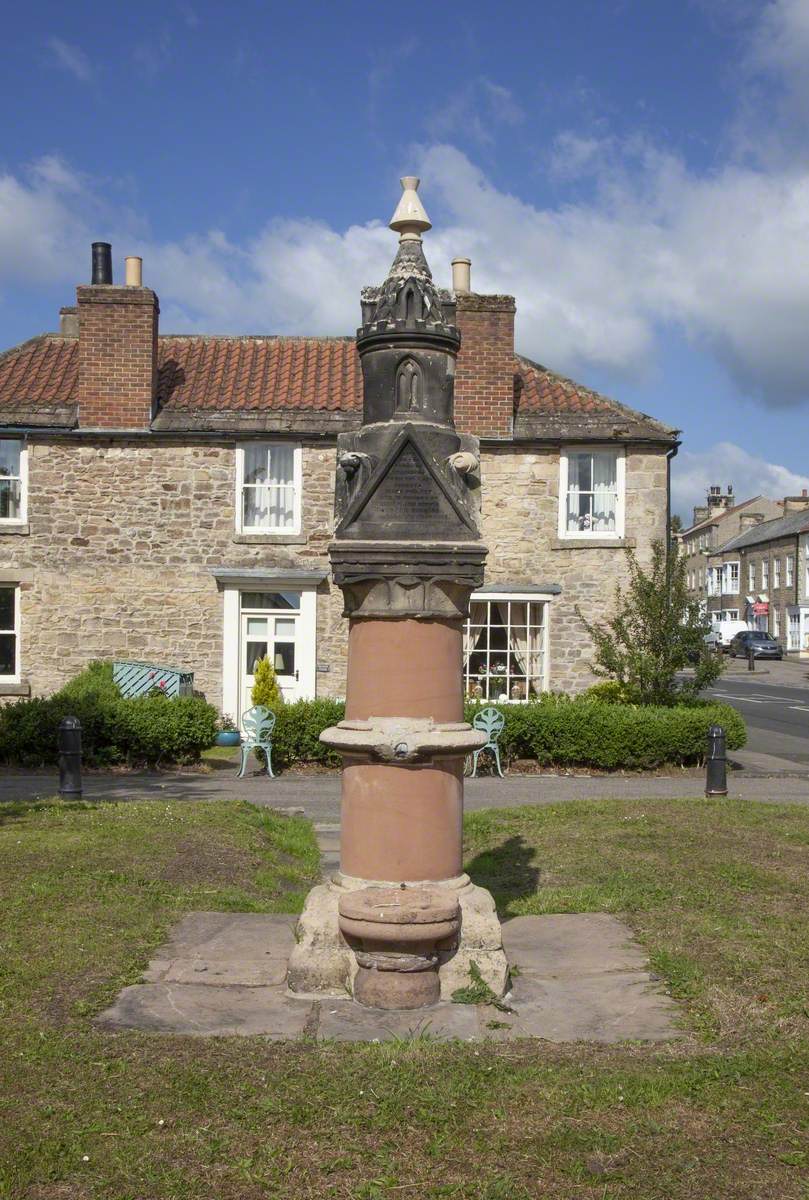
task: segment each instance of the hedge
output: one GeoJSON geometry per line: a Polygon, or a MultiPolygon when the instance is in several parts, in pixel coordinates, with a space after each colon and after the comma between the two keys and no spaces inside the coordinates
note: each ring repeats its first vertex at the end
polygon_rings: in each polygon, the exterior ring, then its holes
{"type": "MultiPolygon", "coordinates": [[[[661,707],[621,705],[583,697],[576,699],[546,693],[540,700],[526,704],[494,705],[505,715],[506,722],[500,743],[507,759],[533,759],[544,765],[588,767],[607,770],[652,768],[665,764],[688,765],[703,761],[708,728],[715,723],[724,726],[728,749],[740,749],[747,741],[743,718],[729,705],[708,703],[661,707]]],[[[278,711],[274,737],[273,759],[285,767],[300,762],[318,762],[328,766],[339,765],[340,757],[317,741],[320,731],[344,718],[344,703],[332,700],[316,700],[284,705],[278,711]]],[[[470,722],[481,704],[466,706],[465,716],[470,722]]]]}
{"type": "MultiPolygon", "coordinates": [[[[500,746],[507,759],[535,759],[540,765],[575,766],[609,770],[626,769],[651,769],[664,764],[693,765],[704,761],[708,728],[716,723],[725,729],[728,750],[740,749],[746,743],[746,727],[740,714],[728,704],[701,702],[666,707],[616,704],[586,697],[574,698],[546,693],[538,701],[520,705],[492,705],[504,714],[506,723],[500,738],[500,746]]],[[[467,705],[465,718],[471,722],[476,710],[487,705],[467,705]]]]}
{"type": "Polygon", "coordinates": [[[21,700],[0,708],[0,762],[11,765],[34,767],[56,763],[58,756],[58,728],[64,716],[77,716],[81,722],[84,765],[101,767],[124,763],[130,765],[155,765],[159,763],[190,762],[197,760],[201,751],[213,743],[218,729],[218,714],[214,707],[198,697],[169,698],[158,692],[142,697],[124,700],[112,680],[111,663],[94,662],[59,692],[48,698],[21,700]]]}

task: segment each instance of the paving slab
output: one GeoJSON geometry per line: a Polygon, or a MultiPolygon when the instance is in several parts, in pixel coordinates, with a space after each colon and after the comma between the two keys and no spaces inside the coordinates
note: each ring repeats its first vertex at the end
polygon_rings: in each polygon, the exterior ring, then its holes
{"type": "Polygon", "coordinates": [[[194,912],[185,916],[174,929],[168,942],[161,946],[144,974],[146,982],[186,983],[206,986],[279,986],[285,983],[287,961],[294,942],[295,916],[283,914],[194,912]]]}
{"type": "Polygon", "coordinates": [[[349,999],[293,997],[285,988],[287,961],[294,942],[294,915],[197,912],[185,915],[144,972],[144,982],[123,989],[113,1006],[99,1016],[101,1026],[201,1036],[250,1035],[292,1040],[307,1036],[325,1040],[381,1042],[399,1038],[474,1039],[480,1037],[545,1039],[551,1041],[655,1041],[679,1036],[677,1006],[648,972],[645,954],[627,927],[608,913],[562,914],[518,917],[503,924],[503,940],[510,962],[518,968],[508,1001],[514,1012],[502,1013],[494,1007],[442,1003],[428,1010],[387,1012],[360,1007],[349,999]]]}
{"type": "Polygon", "coordinates": [[[200,1036],[259,1035],[276,1040],[292,1040],[302,1037],[312,1011],[312,1002],[292,1001],[282,987],[240,986],[211,986],[195,984],[147,983],[125,988],[111,1007],[99,1016],[98,1023],[105,1028],[134,1028],[147,1031],[200,1036]]]}
{"type": "Polygon", "coordinates": [[[580,977],[614,971],[645,970],[648,958],[625,924],[610,914],[597,912],[577,914],[554,914],[518,917],[505,921],[502,926],[503,943],[511,968],[517,966],[520,976],[531,973],[553,978],[580,977]]]}
{"type": "Polygon", "coordinates": [[[420,1037],[442,1040],[476,1040],[479,1035],[476,1007],[443,1002],[427,1010],[405,1011],[387,1011],[365,1008],[347,999],[336,1002],[328,1000],[321,1001],[317,1036],[318,1040],[331,1040],[361,1042],[387,1041],[397,1039],[416,1039],[420,1037]]]}

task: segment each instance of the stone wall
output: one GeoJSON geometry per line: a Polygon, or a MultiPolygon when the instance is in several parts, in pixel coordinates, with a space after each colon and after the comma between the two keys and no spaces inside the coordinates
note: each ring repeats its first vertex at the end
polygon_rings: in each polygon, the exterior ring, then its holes
{"type": "MultiPolygon", "coordinates": [[[[29,444],[29,536],[0,534],[0,570],[30,571],[31,582],[23,586],[21,648],[23,674],[35,695],[53,692],[94,657],[151,658],[195,671],[195,685],[215,704],[222,703],[223,601],[211,567],[326,568],[332,523],[335,447],[319,443],[303,444],[303,532],[294,540],[235,533],[235,444],[48,440],[42,437],[29,444]]],[[[591,683],[588,637],[574,611],[577,604],[590,619],[603,619],[610,613],[615,584],[626,579],[625,553],[614,546],[571,545],[557,540],[559,451],[502,446],[483,452],[483,518],[485,539],[490,549],[487,582],[561,585],[550,611],[550,687],[575,692],[591,683]]],[[[647,561],[651,539],[666,536],[666,453],[629,448],[627,455],[626,535],[637,543],[639,559],[647,561]]],[[[319,588],[317,618],[318,694],[340,696],[345,690],[346,630],[340,593],[325,583],[319,588]]]]}
{"type": "MultiPolygon", "coordinates": [[[[306,481],[302,536],[293,544],[254,534],[243,541],[235,531],[235,445],[122,442],[36,441],[29,446],[29,536],[0,534],[0,569],[30,571],[32,582],[22,585],[21,668],[33,694],[46,694],[56,689],[94,657],[152,658],[195,671],[195,684],[213,703],[220,703],[222,679],[223,600],[211,567],[325,568],[332,520],[334,473],[334,446],[303,445],[303,475],[306,481]]],[[[322,653],[338,660],[328,678],[339,676],[342,647],[338,601],[323,588],[317,604],[322,653]]]]}

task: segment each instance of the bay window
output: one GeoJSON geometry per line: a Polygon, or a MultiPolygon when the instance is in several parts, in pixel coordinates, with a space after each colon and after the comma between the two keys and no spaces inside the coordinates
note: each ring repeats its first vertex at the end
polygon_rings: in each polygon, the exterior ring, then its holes
{"type": "Polygon", "coordinates": [[[547,686],[548,601],[525,595],[507,595],[479,593],[472,597],[464,634],[464,692],[470,698],[490,701],[507,700],[522,701],[539,695],[547,686]]]}
{"type": "Polygon", "coordinates": [[[300,532],[301,516],[301,447],[285,442],[253,442],[237,449],[237,530],[244,533],[267,533],[296,534],[300,532]]]}
{"type": "Polygon", "coordinates": [[[13,585],[0,585],[0,680],[17,680],[20,674],[19,653],[19,589],[13,585]]]}
{"type": "Polygon", "coordinates": [[[622,450],[594,448],[571,449],[560,453],[560,482],[559,535],[566,538],[605,537],[619,538],[624,536],[624,504],[625,456],[622,450]]]}
{"type": "Polygon", "coordinates": [[[20,524],[26,520],[27,451],[22,440],[13,438],[0,438],[0,528],[5,524],[20,524]]]}

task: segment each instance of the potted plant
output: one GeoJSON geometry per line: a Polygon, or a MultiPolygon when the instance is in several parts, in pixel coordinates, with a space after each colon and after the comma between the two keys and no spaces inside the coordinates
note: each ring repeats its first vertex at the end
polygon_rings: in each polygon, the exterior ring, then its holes
{"type": "Polygon", "coordinates": [[[240,745],[241,739],[241,735],[232,718],[228,715],[223,715],[220,719],[219,723],[220,729],[216,736],[215,743],[218,746],[222,746],[231,747],[240,745]]]}

